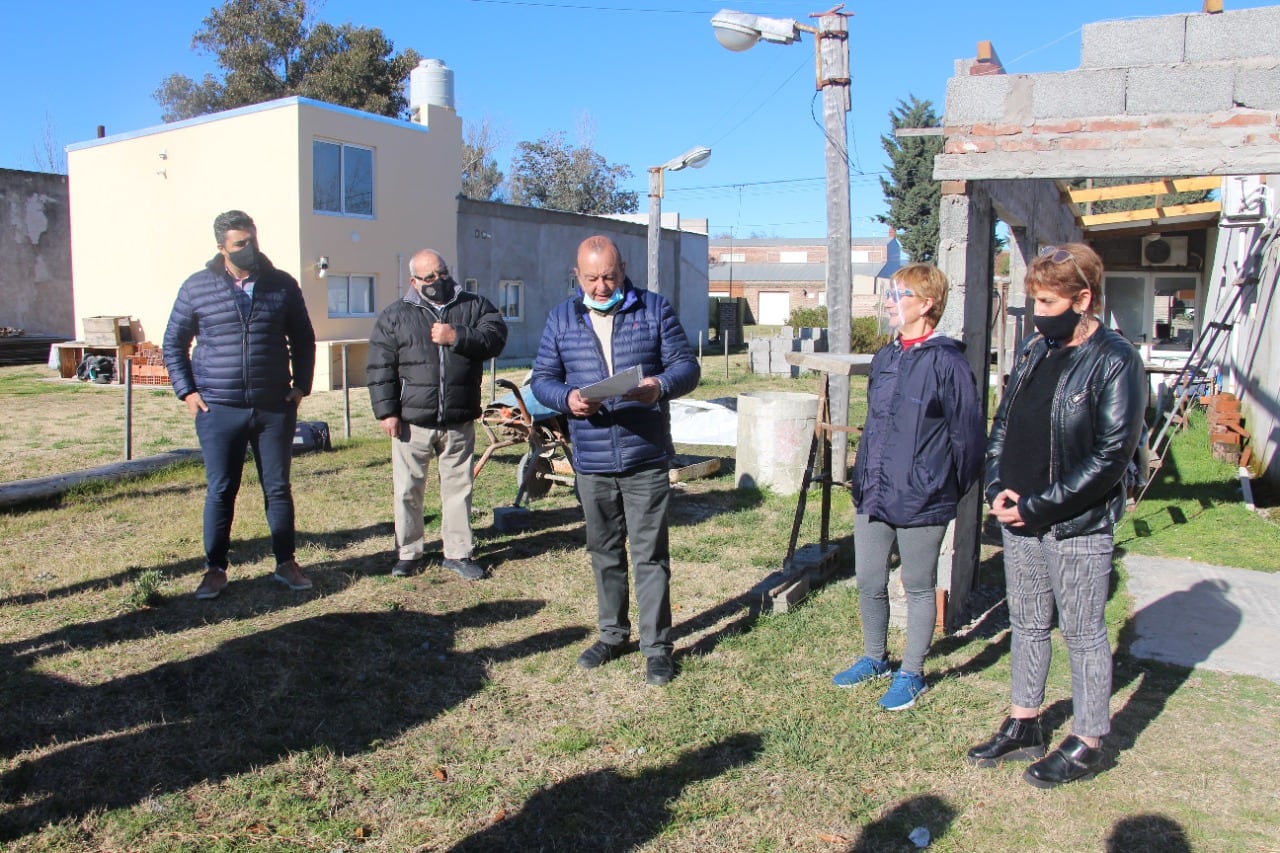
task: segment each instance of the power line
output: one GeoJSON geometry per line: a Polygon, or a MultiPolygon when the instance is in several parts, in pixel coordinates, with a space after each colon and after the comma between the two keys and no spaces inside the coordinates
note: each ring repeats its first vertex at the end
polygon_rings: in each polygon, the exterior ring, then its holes
{"type": "MultiPolygon", "coordinates": [[[[666,187],[666,194],[686,193],[706,190],[737,189],[749,187],[758,187],[785,184],[794,184],[826,181],[825,176],[812,177],[751,181],[689,187],[666,187]]],[[[851,180],[862,183],[867,183],[881,175],[889,175],[887,171],[851,173],[851,180]]]]}

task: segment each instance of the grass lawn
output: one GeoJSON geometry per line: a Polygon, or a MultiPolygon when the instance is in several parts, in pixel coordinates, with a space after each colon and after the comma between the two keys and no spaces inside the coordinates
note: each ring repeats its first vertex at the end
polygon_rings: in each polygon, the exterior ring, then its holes
{"type": "MultiPolygon", "coordinates": [[[[311,593],[291,593],[268,579],[271,561],[260,491],[249,465],[234,524],[231,587],[215,602],[191,598],[200,575],[203,469],[196,463],[127,483],[81,489],[62,500],[0,512],[0,851],[907,851],[912,829],[926,827],[936,851],[1276,851],[1280,804],[1277,792],[1280,686],[1260,679],[1156,665],[1117,655],[1108,769],[1095,780],[1044,793],[1022,782],[1019,767],[978,771],[961,760],[969,745],[988,736],[1007,710],[1008,634],[980,630],[939,639],[926,667],[932,689],[913,710],[889,715],[877,708],[878,688],[836,689],[829,678],[861,653],[852,566],[790,613],[750,620],[738,597],[782,562],[796,499],[736,488],[731,472],[681,485],[672,506],[673,596],[679,676],[665,689],[646,688],[636,652],[591,673],[573,665],[594,634],[594,591],[577,504],[563,486],[535,504],[531,531],[504,535],[492,527],[492,508],[512,503],[520,446],[497,453],[477,479],[474,522],[481,559],[493,567],[491,579],[469,584],[434,565],[415,578],[391,579],[391,463],[362,391],[352,393],[353,438],[341,440],[342,396],[324,391],[303,402],[302,418],[328,420],[337,441],[335,452],[297,458],[294,470],[301,561],[317,585],[311,593]]],[[[1276,525],[1240,508],[1229,470],[1207,466],[1207,442],[1193,430],[1175,444],[1173,461],[1116,538],[1125,550],[1273,570],[1280,544],[1276,525]]],[[[0,481],[71,470],[120,458],[120,390],[45,381],[42,368],[0,368],[0,481]]],[[[167,392],[142,391],[134,413],[136,454],[196,445],[186,410],[167,392]]],[[[699,397],[714,398],[754,389],[816,390],[816,381],[752,377],[738,355],[725,378],[719,356],[708,356],[699,397]]],[[[1068,731],[1070,708],[1065,652],[1057,639],[1046,715],[1055,741],[1068,731]]],[[[1113,638],[1122,635],[1130,615],[1122,576],[1107,612],[1113,638]]],[[[832,528],[846,538],[853,524],[850,500],[837,493],[832,528]]],[[[428,488],[428,549],[438,551],[438,495],[428,488]]],[[[999,553],[988,547],[979,583],[1000,585],[999,553]]],[[[810,511],[800,542],[815,541],[817,513],[810,511]]],[[[862,384],[854,384],[852,422],[860,423],[862,384]]]]}

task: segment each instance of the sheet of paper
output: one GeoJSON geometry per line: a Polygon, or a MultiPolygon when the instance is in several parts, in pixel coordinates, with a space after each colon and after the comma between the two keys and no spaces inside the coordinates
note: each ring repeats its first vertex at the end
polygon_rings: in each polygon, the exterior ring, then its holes
{"type": "Polygon", "coordinates": [[[621,395],[638,386],[643,378],[641,367],[636,365],[599,382],[579,388],[579,393],[582,398],[591,401],[602,400],[621,395]]]}

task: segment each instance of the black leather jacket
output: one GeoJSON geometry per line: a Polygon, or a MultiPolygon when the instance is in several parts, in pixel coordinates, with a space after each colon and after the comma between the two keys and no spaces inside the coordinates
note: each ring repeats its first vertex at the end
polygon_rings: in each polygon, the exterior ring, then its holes
{"type": "MultiPolygon", "coordinates": [[[[1051,527],[1057,539],[1109,532],[1123,514],[1126,499],[1124,477],[1139,442],[1148,394],[1144,365],[1131,343],[1113,330],[1101,328],[1080,345],[1060,379],[1051,408],[1050,486],[1042,494],[1022,495],[1017,506],[1027,528],[1037,531],[1051,527]]],[[[1022,343],[1006,392],[994,419],[986,457],[986,499],[990,504],[1003,487],[999,478],[1000,459],[1004,444],[1007,413],[1027,377],[1048,352],[1045,339],[1037,333],[1022,343]]]]}

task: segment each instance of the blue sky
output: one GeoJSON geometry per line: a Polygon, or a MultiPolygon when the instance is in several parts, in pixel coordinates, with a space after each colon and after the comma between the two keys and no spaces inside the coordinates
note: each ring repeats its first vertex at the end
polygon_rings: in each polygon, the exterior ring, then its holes
{"type": "MultiPolygon", "coordinates": [[[[380,27],[395,44],[444,61],[454,72],[457,111],[468,124],[488,119],[506,142],[497,159],[506,173],[514,144],[560,130],[574,143],[587,139],[608,161],[630,166],[643,211],[647,209],[647,170],[698,144],[713,147],[706,168],[667,174],[664,210],[711,221],[712,234],[812,236],[825,235],[825,189],[821,97],[815,99],[813,47],[808,35],[797,45],[760,44],[743,54],[726,51],[715,41],[709,19],[720,7],[811,22],[808,15],[825,4],[799,0],[330,0],[312,4],[314,15],[331,22],[380,27]]],[[[50,139],[57,148],[93,138],[99,124],[111,135],[159,124],[160,111],[151,94],[172,71],[197,79],[214,68],[211,57],[191,51],[190,39],[214,4],[211,0],[70,0],[45,4],[0,0],[0,78],[5,84],[6,119],[0,126],[0,168],[36,169],[50,139]]],[[[1079,66],[1081,26],[1092,21],[1198,12],[1199,0],[1080,0],[1065,4],[1003,0],[969,3],[914,1],[848,3],[853,106],[849,116],[853,232],[880,236],[887,230],[873,218],[886,211],[878,179],[887,161],[880,143],[891,109],[910,94],[931,101],[940,114],[955,59],[975,56],[977,41],[990,40],[1010,73],[1057,71],[1079,66]]],[[[1270,5],[1228,0],[1229,10],[1270,5]]]]}

